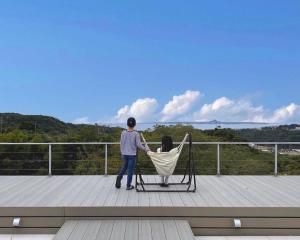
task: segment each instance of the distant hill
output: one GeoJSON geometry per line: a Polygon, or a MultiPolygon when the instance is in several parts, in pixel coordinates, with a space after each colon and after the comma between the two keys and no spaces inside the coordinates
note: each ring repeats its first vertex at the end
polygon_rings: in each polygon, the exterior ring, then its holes
{"type": "Polygon", "coordinates": [[[268,142],[268,141],[272,142],[276,141],[287,142],[300,142],[300,125],[296,124],[292,124],[290,125],[283,125],[275,127],[266,127],[259,129],[244,129],[236,130],[236,132],[239,136],[241,138],[246,140],[247,141],[257,141],[268,142]]]}
{"type": "MultiPolygon", "coordinates": [[[[24,115],[16,113],[0,113],[0,128],[2,128],[2,132],[0,131],[3,134],[18,130],[25,132],[28,136],[39,134],[51,136],[70,136],[79,135],[78,140],[101,140],[103,136],[105,136],[118,141],[119,135],[121,128],[86,124],[78,124],[66,123],[54,117],[39,115],[24,115]],[[101,138],[96,136],[102,136],[101,138]]],[[[204,130],[189,128],[194,134],[196,138],[201,131],[201,136],[197,141],[213,141],[217,139],[220,141],[242,141],[240,140],[249,141],[300,141],[300,125],[293,124],[291,125],[283,125],[275,127],[265,127],[258,129],[253,128],[236,130],[232,129],[218,129],[204,130]]],[[[174,136],[182,134],[182,128],[176,128],[175,133],[173,128],[158,128],[155,130],[163,133],[165,131],[174,136]]],[[[151,134],[149,136],[151,139],[151,134]]]]}
{"type": "Polygon", "coordinates": [[[0,113],[0,121],[2,121],[2,133],[9,132],[15,129],[25,130],[25,131],[34,133],[35,132],[39,132],[57,134],[62,134],[66,133],[73,128],[77,128],[71,124],[65,123],[55,118],[41,115],[23,115],[16,113],[0,113]]]}
{"type": "Polygon", "coordinates": [[[84,124],[78,124],[66,123],[56,118],[48,116],[38,115],[24,115],[16,113],[0,113],[0,134],[7,134],[14,131],[20,131],[24,133],[30,137],[36,135],[46,135],[50,137],[57,136],[70,136],[83,135],[82,140],[89,140],[89,136],[98,140],[95,136],[102,136],[114,133],[119,128],[114,128],[103,126],[84,124]]]}

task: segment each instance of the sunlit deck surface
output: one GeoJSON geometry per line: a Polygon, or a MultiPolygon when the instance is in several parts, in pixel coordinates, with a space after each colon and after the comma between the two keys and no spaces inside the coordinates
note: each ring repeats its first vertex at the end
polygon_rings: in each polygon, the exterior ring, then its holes
{"type": "MultiPolygon", "coordinates": [[[[104,206],[111,207],[177,207],[300,207],[300,176],[282,176],[278,177],[268,176],[197,176],[197,189],[196,193],[139,193],[134,190],[130,191],[125,191],[126,177],[124,177],[121,190],[114,187],[115,181],[115,176],[54,176],[50,177],[46,176],[0,176],[0,207],[100,207],[104,206]]],[[[145,180],[151,182],[159,182],[159,177],[153,176],[144,176],[145,180]]],[[[178,181],[182,177],[176,176],[171,176],[170,183],[174,180],[178,181]]],[[[170,189],[175,188],[175,186],[170,186],[170,189]]]]}
{"type": "MultiPolygon", "coordinates": [[[[121,190],[114,188],[116,176],[0,176],[0,234],[26,233],[55,234],[66,221],[73,220],[118,220],[122,219],[141,220],[156,220],[167,219],[188,221],[194,234],[201,235],[300,235],[300,176],[213,176],[196,176],[197,191],[193,193],[146,193],[133,190],[129,191],[125,190],[126,177],[124,177],[121,190]],[[15,228],[11,225],[13,217],[21,217],[21,228],[15,228]],[[242,222],[242,229],[234,229],[233,218],[239,218],[242,222]]],[[[145,181],[158,182],[159,176],[145,176],[145,181]]],[[[172,176],[170,182],[179,180],[182,176],[172,176]]]]}
{"type": "Polygon", "coordinates": [[[54,240],[83,239],[89,240],[93,239],[102,240],[150,240],[154,239],[169,240],[194,240],[194,235],[192,232],[188,222],[184,220],[75,220],[71,221],[67,221],[54,238],[54,240]]]}

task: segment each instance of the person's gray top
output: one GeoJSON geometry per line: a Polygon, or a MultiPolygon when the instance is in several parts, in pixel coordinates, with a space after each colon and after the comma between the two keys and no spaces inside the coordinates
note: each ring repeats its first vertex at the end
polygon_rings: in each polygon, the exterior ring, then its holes
{"type": "Polygon", "coordinates": [[[133,131],[123,130],[121,134],[120,150],[122,155],[136,155],[137,149],[137,147],[145,151],[149,150],[141,144],[141,141],[139,133],[137,131],[133,131]]]}

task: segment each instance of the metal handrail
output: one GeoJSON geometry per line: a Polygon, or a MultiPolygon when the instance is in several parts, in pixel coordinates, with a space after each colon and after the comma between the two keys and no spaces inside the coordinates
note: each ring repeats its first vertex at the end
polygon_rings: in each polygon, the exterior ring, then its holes
{"type": "MultiPolygon", "coordinates": [[[[217,163],[217,176],[221,176],[221,170],[220,147],[222,145],[270,145],[274,146],[274,176],[278,176],[278,145],[300,145],[300,142],[193,142],[192,145],[216,145],[217,149],[217,153],[216,157],[217,163]]],[[[48,145],[48,161],[49,159],[48,168],[48,173],[50,177],[52,174],[52,146],[57,145],[100,145],[105,146],[105,165],[104,167],[106,176],[108,173],[108,145],[119,145],[121,142],[54,142],[40,143],[28,142],[18,143],[4,142],[0,142],[0,146],[3,145],[48,145]]],[[[149,145],[157,144],[161,144],[161,142],[148,142],[149,145]]],[[[174,144],[179,144],[182,142],[174,142],[174,144]]],[[[184,144],[189,144],[188,142],[184,144]]]]}

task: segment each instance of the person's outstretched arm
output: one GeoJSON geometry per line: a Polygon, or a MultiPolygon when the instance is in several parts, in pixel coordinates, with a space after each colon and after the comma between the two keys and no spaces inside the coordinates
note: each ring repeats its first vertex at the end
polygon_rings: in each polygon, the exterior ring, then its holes
{"type": "Polygon", "coordinates": [[[149,151],[150,151],[150,149],[145,147],[145,146],[142,145],[140,135],[137,131],[136,138],[136,144],[138,148],[146,152],[149,151]]]}
{"type": "Polygon", "coordinates": [[[120,141],[120,151],[122,154],[122,148],[124,144],[124,133],[122,130],[120,141]]]}

